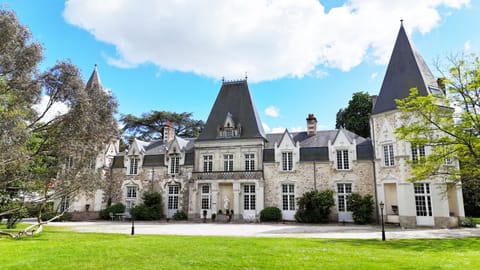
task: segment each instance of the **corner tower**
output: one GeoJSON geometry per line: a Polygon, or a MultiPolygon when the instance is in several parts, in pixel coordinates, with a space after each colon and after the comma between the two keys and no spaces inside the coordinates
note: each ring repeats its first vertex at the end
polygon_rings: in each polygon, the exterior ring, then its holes
{"type": "MultiPolygon", "coordinates": [[[[458,217],[464,216],[461,188],[435,179],[427,179],[414,183],[408,181],[410,174],[410,161],[418,146],[414,148],[408,141],[399,140],[393,132],[404,124],[401,114],[397,107],[396,100],[406,98],[409,94],[411,88],[417,88],[420,96],[443,93],[440,86],[423,59],[409,40],[402,22],[397,37],[380,91],[373,108],[371,119],[371,131],[375,157],[374,162],[374,167],[376,178],[377,202],[386,204],[384,213],[386,222],[399,224],[403,227],[428,226],[443,227],[453,227],[458,226],[458,217]],[[442,190],[448,189],[448,197],[442,190]]],[[[428,146],[421,146],[423,155],[428,154],[428,146]]]]}

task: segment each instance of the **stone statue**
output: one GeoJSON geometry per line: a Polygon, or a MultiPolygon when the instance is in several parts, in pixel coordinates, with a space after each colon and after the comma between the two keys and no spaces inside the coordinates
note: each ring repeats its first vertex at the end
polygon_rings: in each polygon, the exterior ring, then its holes
{"type": "Polygon", "coordinates": [[[227,196],[225,194],[224,199],[224,209],[227,210],[229,209],[229,200],[227,196]]]}

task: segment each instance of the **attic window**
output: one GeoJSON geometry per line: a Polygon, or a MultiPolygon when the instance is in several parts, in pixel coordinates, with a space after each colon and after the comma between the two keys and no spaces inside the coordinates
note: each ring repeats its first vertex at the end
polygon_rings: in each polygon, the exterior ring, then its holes
{"type": "Polygon", "coordinates": [[[431,86],[428,87],[431,94],[434,95],[443,95],[443,91],[439,88],[431,86]]]}
{"type": "Polygon", "coordinates": [[[240,137],[241,131],[241,125],[239,124],[237,125],[236,126],[231,113],[228,113],[224,122],[223,127],[219,127],[218,129],[217,136],[220,138],[225,138],[240,137]]]}

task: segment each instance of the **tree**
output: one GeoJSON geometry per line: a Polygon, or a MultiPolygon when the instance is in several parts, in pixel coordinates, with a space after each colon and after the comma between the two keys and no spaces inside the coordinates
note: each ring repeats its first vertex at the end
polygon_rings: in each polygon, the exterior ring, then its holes
{"type": "Polygon", "coordinates": [[[368,93],[364,92],[357,92],[353,94],[352,98],[349,102],[347,108],[339,110],[336,115],[336,128],[338,129],[343,127],[365,138],[370,137],[370,129],[369,120],[372,110],[372,97],[368,93]]]}
{"type": "Polygon", "coordinates": [[[185,137],[198,137],[204,126],[204,122],[200,120],[196,120],[192,119],[192,113],[182,112],[184,113],[179,113],[164,111],[150,111],[152,112],[142,114],[142,116],[138,117],[130,114],[124,115],[119,119],[124,125],[123,129],[124,137],[136,137],[143,140],[159,139],[163,137],[163,128],[168,124],[172,124],[177,135],[185,137]]]}
{"type": "MultiPolygon", "coordinates": [[[[117,106],[115,99],[98,85],[85,86],[78,68],[68,61],[58,62],[51,68],[43,72],[38,72],[38,65],[43,57],[42,52],[43,48],[33,40],[28,28],[19,23],[15,14],[11,10],[0,9],[0,119],[0,193],[0,216],[15,217],[15,213],[23,213],[27,204],[37,203],[38,208],[37,216],[38,223],[12,236],[18,238],[39,228],[46,222],[42,220],[42,213],[48,203],[74,196],[80,192],[90,192],[97,188],[100,183],[100,171],[89,169],[91,162],[100,152],[103,147],[116,133],[116,123],[114,116],[117,106]],[[68,112],[51,118],[47,117],[57,103],[67,104],[68,112]],[[37,112],[32,108],[42,99],[47,99],[47,106],[41,111],[37,112]]],[[[60,217],[61,213],[52,219],[60,217]]]]}
{"type": "MultiPolygon", "coordinates": [[[[420,96],[417,89],[411,89],[410,95],[405,99],[397,101],[398,107],[402,112],[402,119],[405,125],[395,131],[397,136],[401,139],[409,141],[413,145],[427,147],[431,150],[429,154],[417,162],[412,162],[412,181],[436,177],[457,181],[461,179],[465,186],[471,186],[472,190],[480,185],[480,149],[480,58],[474,55],[461,55],[448,58],[449,67],[447,72],[442,72],[442,68],[437,64],[443,77],[440,83],[446,87],[444,91],[426,96],[420,96]],[[456,164],[455,160],[458,160],[460,166],[450,166],[456,164]]],[[[477,198],[475,208],[480,208],[478,193],[477,198]]]]}
{"type": "Polygon", "coordinates": [[[334,194],[333,190],[325,190],[320,192],[318,191],[312,191],[304,193],[298,200],[298,207],[297,211],[295,215],[295,219],[299,222],[304,223],[327,223],[331,209],[335,204],[333,194],[334,194]]]}

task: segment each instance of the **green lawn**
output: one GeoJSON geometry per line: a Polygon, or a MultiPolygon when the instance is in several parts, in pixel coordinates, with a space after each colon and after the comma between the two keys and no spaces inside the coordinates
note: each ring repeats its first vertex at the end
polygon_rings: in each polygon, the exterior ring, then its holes
{"type": "Polygon", "coordinates": [[[16,241],[0,237],[0,269],[132,269],[136,270],[145,269],[478,269],[480,265],[480,238],[433,240],[392,240],[384,242],[377,240],[342,240],[320,239],[228,237],[153,236],[81,233],[70,232],[54,227],[47,227],[42,234],[16,241]]]}

